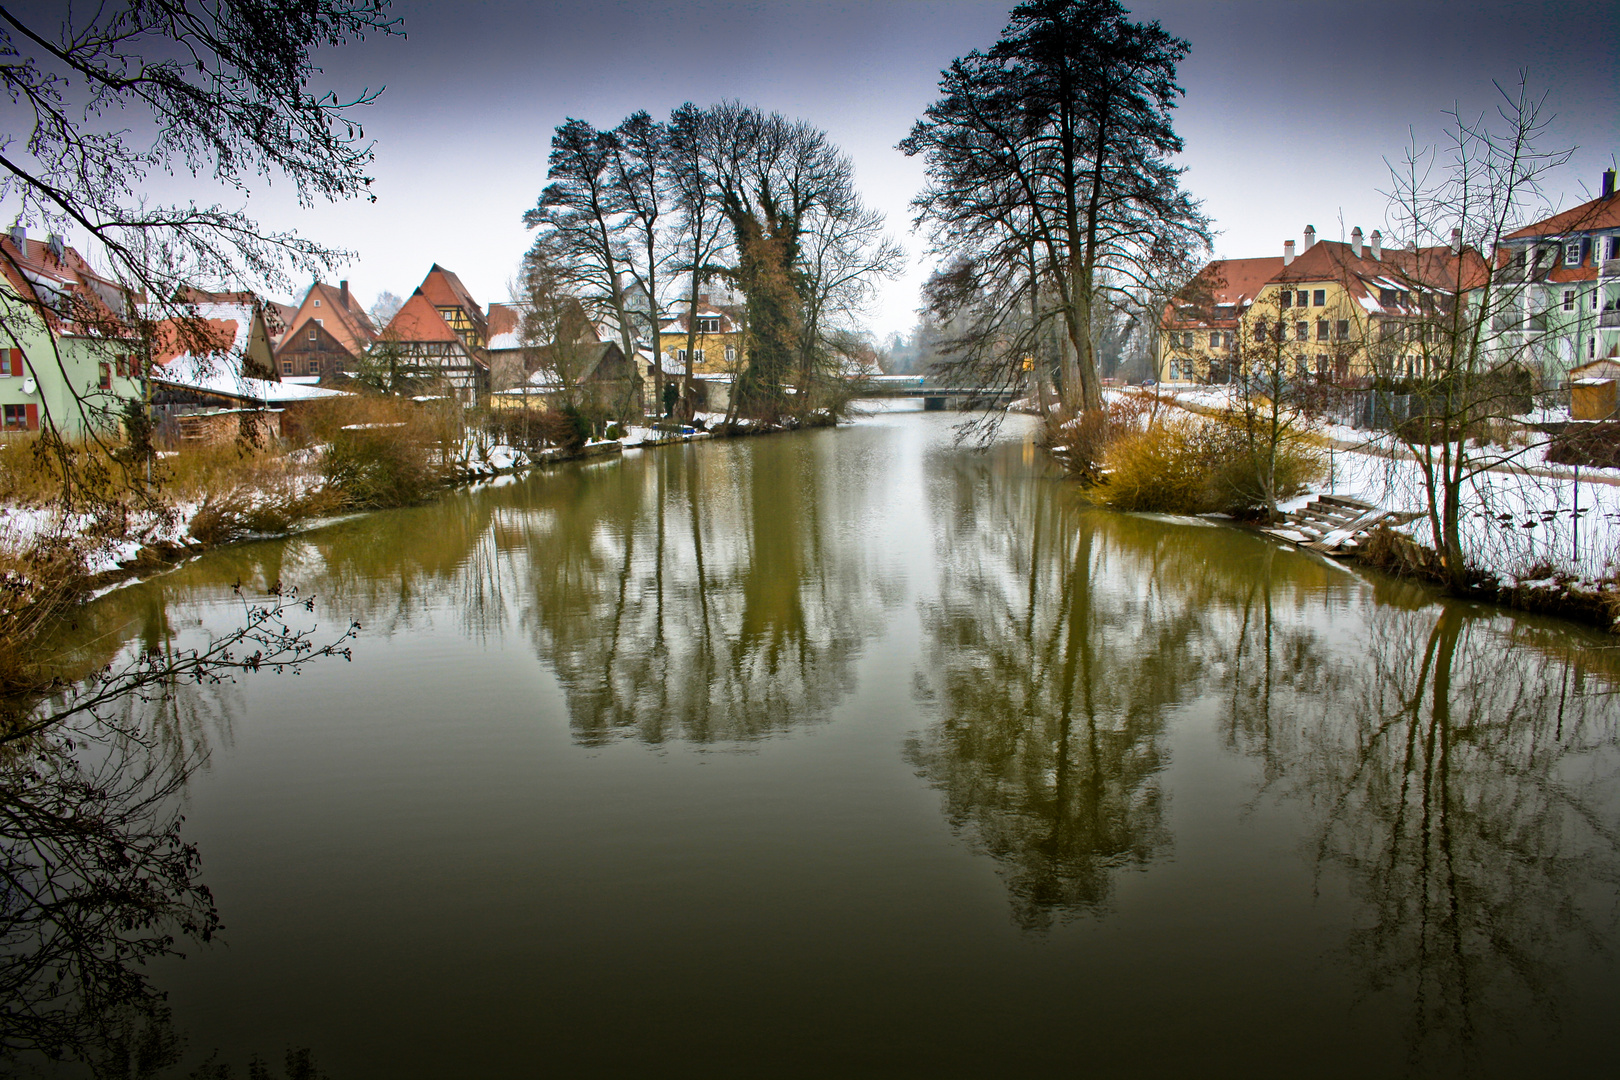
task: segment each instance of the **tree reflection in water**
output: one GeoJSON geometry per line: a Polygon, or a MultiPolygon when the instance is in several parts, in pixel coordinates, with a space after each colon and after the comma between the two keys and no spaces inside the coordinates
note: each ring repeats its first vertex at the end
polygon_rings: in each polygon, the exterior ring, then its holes
{"type": "Polygon", "coordinates": [[[1173,821],[1163,783],[1168,725],[1178,703],[1216,704],[1226,746],[1258,762],[1258,797],[1304,810],[1314,873],[1347,880],[1358,912],[1336,959],[1358,973],[1364,998],[1408,1003],[1411,1061],[1426,1068],[1474,1051],[1479,1035],[1547,1026],[1561,1015],[1566,974],[1614,942],[1620,767],[1612,689],[1620,663],[1612,651],[1583,649],[1578,631],[1445,602],[1414,586],[1363,580],[1303,556],[1220,530],[1093,513],[1047,485],[1007,481],[1007,457],[941,459],[934,468],[941,593],[923,613],[928,649],[917,687],[939,718],[910,742],[907,756],[941,793],[951,826],[996,860],[1019,925],[1037,929],[1076,915],[1106,912],[1119,872],[1148,866],[1171,850],[1173,821]]]}
{"type": "Polygon", "coordinates": [[[0,1059],[28,1053],[105,1062],[135,1053],[149,1063],[170,1064],[179,1053],[160,994],[149,982],[143,965],[211,939],[221,926],[209,888],[201,882],[199,852],[181,837],[180,797],[187,778],[206,758],[208,744],[200,736],[225,700],[200,687],[181,684],[147,701],[132,696],[119,701],[115,717],[86,715],[0,748],[0,1059]]]}
{"type": "Polygon", "coordinates": [[[804,438],[665,452],[591,475],[565,474],[539,487],[539,500],[550,512],[525,514],[513,524],[527,550],[523,624],[564,685],[577,738],[590,744],[627,734],[654,743],[676,738],[700,742],[748,740],[824,717],[853,685],[853,665],[863,643],[880,628],[883,611],[897,602],[898,589],[870,570],[869,553],[832,530],[870,514],[870,492],[859,471],[835,460],[836,450],[827,439],[804,438]]]}
{"type": "MultiPolygon", "coordinates": [[[[1281,709],[1263,725],[1241,724],[1232,737],[1239,749],[1263,758],[1276,792],[1309,808],[1311,854],[1319,873],[1345,873],[1362,913],[1341,954],[1364,977],[1367,993],[1393,993],[1409,1003],[1411,1061],[1432,1064],[1474,1055],[1480,1035],[1556,1025],[1565,999],[1564,974],[1613,942],[1613,898],[1620,876],[1616,828],[1617,731],[1610,697],[1583,667],[1583,658],[1614,666],[1603,653],[1577,653],[1568,633],[1544,633],[1534,624],[1446,603],[1414,612],[1385,607],[1374,610],[1353,663],[1343,662],[1314,709],[1281,709]]],[[[1269,654],[1268,640],[1258,636],[1253,646],[1269,654]]]]}
{"type": "Polygon", "coordinates": [[[1010,890],[1016,921],[1029,928],[1046,927],[1053,919],[1106,909],[1119,870],[1144,866],[1172,847],[1159,775],[1165,764],[1165,707],[1196,683],[1199,612],[1158,587],[1155,568],[1179,557],[1174,548],[1153,544],[1138,550],[1120,542],[1105,518],[1079,508],[1051,485],[1005,482],[1005,471],[1017,468],[1004,451],[984,457],[941,456],[934,464],[931,500],[939,513],[940,599],[923,612],[929,652],[919,688],[941,719],[909,744],[907,757],[942,792],[952,828],[969,836],[996,860],[1010,890]]]}

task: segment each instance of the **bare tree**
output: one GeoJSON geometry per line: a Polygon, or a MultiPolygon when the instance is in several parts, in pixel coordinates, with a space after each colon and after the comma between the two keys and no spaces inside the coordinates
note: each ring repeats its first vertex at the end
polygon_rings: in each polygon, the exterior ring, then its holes
{"type": "Polygon", "coordinates": [[[1538,149],[1553,117],[1545,111],[1545,95],[1535,97],[1523,79],[1512,90],[1498,86],[1502,98],[1494,114],[1467,119],[1453,110],[1440,147],[1413,148],[1392,168],[1391,227],[1394,239],[1414,250],[1391,267],[1391,276],[1409,298],[1396,305],[1403,314],[1380,321],[1367,344],[1378,366],[1390,374],[1401,357],[1413,391],[1408,419],[1396,426],[1396,434],[1421,476],[1421,500],[1443,577],[1453,589],[1465,590],[1479,569],[1464,543],[1464,521],[1494,512],[1474,478],[1523,454],[1525,449],[1496,446],[1488,436],[1490,423],[1523,412],[1545,337],[1526,308],[1528,272],[1506,257],[1502,241],[1548,205],[1542,189],[1548,174],[1569,160],[1570,151],[1538,149]]]}

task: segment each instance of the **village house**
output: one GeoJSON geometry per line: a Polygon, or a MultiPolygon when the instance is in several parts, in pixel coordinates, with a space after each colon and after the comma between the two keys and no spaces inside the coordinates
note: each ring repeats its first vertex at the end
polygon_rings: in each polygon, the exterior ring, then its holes
{"type": "Polygon", "coordinates": [[[384,351],[393,351],[401,376],[418,384],[424,392],[442,390],[466,405],[473,405],[490,391],[490,372],[488,350],[489,330],[486,315],[454,273],[434,264],[421,285],[415,290],[381,334],[371,350],[374,358],[384,351]]]}
{"type": "Polygon", "coordinates": [[[1215,261],[1209,264],[1163,309],[1159,338],[1159,380],[1170,385],[1229,381],[1235,365],[1254,355],[1257,342],[1284,341],[1296,373],[1339,385],[1366,385],[1376,378],[1415,378],[1427,374],[1415,324],[1477,282],[1485,264],[1474,250],[1464,250],[1457,236],[1451,245],[1413,250],[1384,248],[1379,230],[1365,238],[1357,226],[1348,243],[1318,240],[1313,226],[1306,227],[1300,252],[1292,239],[1285,242],[1282,257],[1215,261]]]}
{"type": "Polygon", "coordinates": [[[172,317],[158,322],[155,330],[151,396],[154,419],[182,437],[214,442],[237,430],[257,439],[282,434],[283,413],[297,413],[314,401],[343,395],[337,391],[303,383],[282,382],[274,361],[264,306],[257,302],[193,303],[183,322],[172,317]]]}
{"type": "Polygon", "coordinates": [[[665,371],[685,372],[689,342],[692,349],[692,366],[694,375],[735,374],[742,345],[740,327],[730,313],[711,304],[709,294],[700,294],[698,303],[692,310],[675,315],[660,325],[660,346],[665,359],[665,371]],[[688,336],[695,327],[695,340],[688,336]]]}
{"type": "Polygon", "coordinates": [[[1573,368],[1602,358],[1620,357],[1620,200],[1615,191],[1616,172],[1611,168],[1601,174],[1599,197],[1509,234],[1498,250],[1498,281],[1520,291],[1511,298],[1518,311],[1495,322],[1496,349],[1504,355],[1527,355],[1539,366],[1545,385],[1561,385],[1571,378],[1573,368]]]}
{"type": "Polygon", "coordinates": [[[289,320],[285,332],[278,335],[272,330],[275,366],[282,378],[312,378],[328,384],[351,375],[378,335],[368,315],[350,291],[348,281],[344,280],[336,287],[315,281],[289,320]]]}
{"type": "Polygon", "coordinates": [[[14,227],[0,242],[0,411],[5,431],[39,430],[47,425],[70,437],[82,437],[92,432],[111,433],[117,431],[124,402],[143,399],[145,388],[134,342],[125,336],[128,298],[116,284],[95,273],[79,253],[54,234],[43,241],[28,238],[23,227],[14,227]]]}

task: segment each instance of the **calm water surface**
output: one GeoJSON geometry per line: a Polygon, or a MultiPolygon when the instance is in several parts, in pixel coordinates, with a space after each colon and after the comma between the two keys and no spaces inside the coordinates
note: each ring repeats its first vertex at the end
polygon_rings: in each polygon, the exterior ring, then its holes
{"type": "Polygon", "coordinates": [[[554,470],[418,508],[359,517],[292,540],[238,546],[98,602],[87,622],[121,641],[190,640],[241,612],[228,587],[285,581],[314,596],[322,631],[360,620],[353,661],[195,694],[185,735],[211,752],[186,793],[186,825],[225,923],[223,942],[154,968],[189,1043],[235,1060],[307,1045],[334,1078],[671,1074],[1542,1075],[1613,1067],[1620,826],[1614,656],[1578,629],[1432,598],[1221,526],[1091,511],[1043,463],[1016,421],[987,453],[954,447],[950,415],[885,412],[836,431],[691,446],[554,470]]]}

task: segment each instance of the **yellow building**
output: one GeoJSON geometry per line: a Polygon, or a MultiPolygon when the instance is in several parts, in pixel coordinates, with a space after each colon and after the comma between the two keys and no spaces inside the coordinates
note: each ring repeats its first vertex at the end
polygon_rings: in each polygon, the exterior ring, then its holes
{"type": "Polygon", "coordinates": [[[1358,226],[1347,243],[1316,240],[1314,228],[1306,226],[1303,248],[1296,256],[1294,240],[1286,241],[1282,257],[1210,262],[1166,308],[1160,321],[1159,381],[1169,384],[1223,383],[1258,359],[1285,363],[1290,375],[1308,376],[1337,385],[1366,385],[1376,378],[1423,377],[1423,351],[1417,340],[1417,324],[1443,300],[1462,293],[1479,260],[1477,254],[1457,246],[1384,251],[1377,230],[1366,244],[1358,226]]]}
{"type": "Polygon", "coordinates": [[[694,374],[713,375],[735,374],[741,354],[742,332],[730,314],[708,303],[708,297],[701,297],[694,313],[685,313],[670,319],[660,326],[660,347],[665,361],[663,370],[684,372],[690,340],[693,349],[692,362],[694,374]],[[695,319],[697,334],[694,342],[689,336],[695,319]]]}

